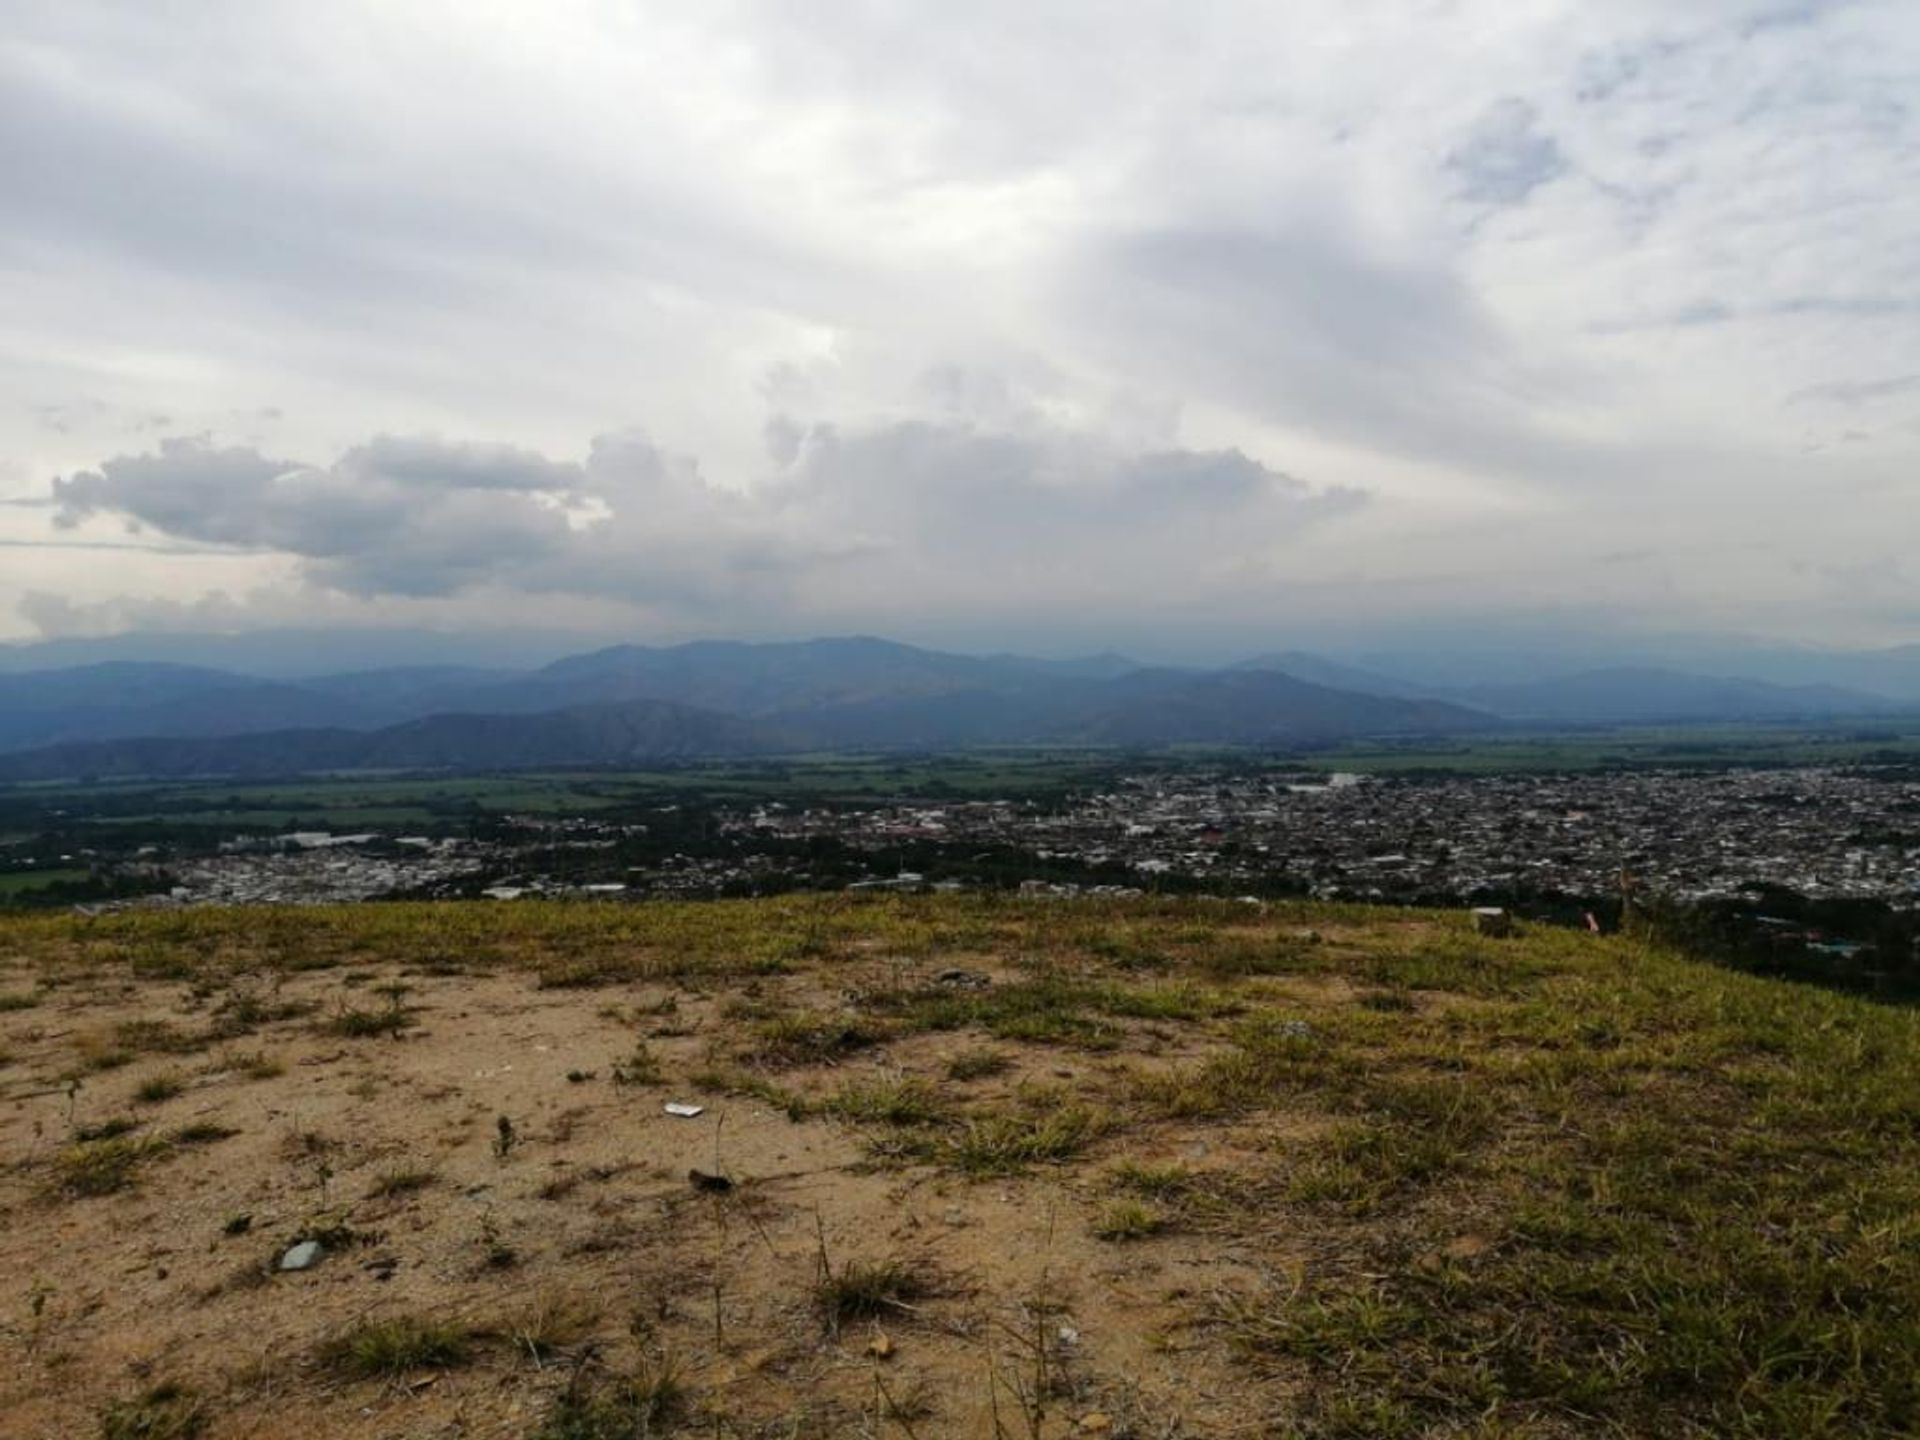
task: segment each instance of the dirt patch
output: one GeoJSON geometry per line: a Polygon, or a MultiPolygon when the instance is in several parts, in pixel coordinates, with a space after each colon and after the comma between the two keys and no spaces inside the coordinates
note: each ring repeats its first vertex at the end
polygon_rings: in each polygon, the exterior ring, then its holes
{"type": "MultiPolygon", "coordinates": [[[[1094,1432],[1228,1434],[1257,1429],[1262,1401],[1228,1354],[1189,1327],[1195,1297],[1257,1283],[1289,1264],[1299,1240],[1282,1229],[1223,1247],[1215,1235],[1174,1231],[1125,1245],[1097,1237],[1113,1163],[1173,1156],[1204,1166],[1259,1164],[1290,1127],[1283,1118],[1199,1131],[1103,1118],[1071,1150],[977,1179],[941,1159],[955,1127],[1029,1103],[1114,1109],[1133,1074],[1198,1063],[1221,1048],[1225,1019],[1097,1014],[1152,1006],[1152,999],[1039,995],[1033,1007],[982,1008],[985,1023],[871,1003],[873,994],[992,999],[1028,980],[1004,958],[970,955],[909,964],[879,954],[784,976],[552,987],[523,972],[435,975],[377,966],[279,976],[243,1031],[220,1024],[229,991],[96,971],[0,1018],[7,1060],[0,1097],[0,1268],[17,1279],[0,1310],[17,1361],[0,1379],[9,1434],[90,1434],[104,1406],[166,1384],[194,1397],[208,1437],[533,1436],[581,1377],[671,1369],[689,1407],[740,1435],[791,1422],[824,1435],[883,1421],[915,1435],[1028,1433],[1094,1432]],[[468,1336],[460,1364],[431,1360],[376,1377],[342,1372],[324,1359],[328,1342],[395,1317],[425,1317],[468,1336]],[[821,1276],[889,1263],[917,1277],[915,1296],[838,1325],[820,1312],[821,1276]],[[761,1054],[770,1026],[796,1014],[873,1024],[873,1036],[838,1056],[761,1054]],[[942,1109],[920,1129],[832,1111],[832,1098],[910,1083],[942,1109]],[[92,1194],[61,1178],[90,1147],[126,1167],[92,1194]],[[568,1308],[577,1331],[546,1348],[526,1338],[526,1315],[568,1308]],[[322,1247],[311,1269],[281,1271],[281,1258],[306,1238],[322,1247]],[[1061,1043],[1019,1039],[1020,1026],[1059,1023],[1061,1043]],[[749,1094],[714,1086],[716,1067],[750,1085],[749,1094]],[[669,1099],[704,1106],[694,1119],[666,1114],[669,1099]],[[727,1182],[713,1191],[688,1181],[692,1171],[727,1182]]],[[[1291,980],[1287,1000],[1305,1001],[1320,982],[1291,980]]]]}

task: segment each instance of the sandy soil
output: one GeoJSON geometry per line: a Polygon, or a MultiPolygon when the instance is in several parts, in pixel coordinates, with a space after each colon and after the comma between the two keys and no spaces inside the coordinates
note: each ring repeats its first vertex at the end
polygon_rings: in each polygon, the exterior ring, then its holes
{"type": "MultiPolygon", "coordinates": [[[[1291,1122],[1131,1126],[1068,1163],[979,1180],[927,1163],[875,1163],[863,1127],[817,1117],[794,1119],[772,1100],[704,1091],[691,1078],[733,1058],[744,1010],[844,1010],[857,974],[543,990],[522,972],[404,976],[410,1025],[397,1037],[343,1038],[325,1027],[345,1007],[378,1007],[391,970],[298,974],[252,999],[290,1013],[229,1040],[171,1054],[127,1046],[126,1022],[164,1021],[182,1036],[204,1032],[232,996],[100,972],[0,1016],[0,1341],[0,1435],[99,1435],[103,1407],[165,1381],[202,1398],[206,1437],[534,1437],[574,1376],[671,1366],[687,1390],[690,1433],[741,1435],[1218,1435],[1263,1433],[1285,1398],[1259,1388],[1192,1318],[1196,1298],[1268,1284],[1297,1261],[1305,1241],[1245,1217],[1232,1235],[1171,1233],[1124,1245],[1095,1237],[1114,1163],[1178,1161],[1197,1167],[1254,1162],[1288,1140],[1291,1122]],[[372,1380],[344,1377],[317,1358],[324,1341],[366,1320],[405,1314],[452,1320],[480,1332],[470,1363],[372,1380]],[[126,1139],[173,1138],[115,1194],[62,1190],[62,1160],[79,1131],[123,1116],[140,1122],[126,1139]],[[908,1265],[932,1293],[832,1330],[813,1294],[822,1269],[886,1260],[908,1265]],[[540,1308],[579,1313],[544,1355],[514,1337],[540,1308]],[[274,1270],[289,1244],[330,1231],[322,1262],[301,1274],[274,1270]],[[616,1084],[615,1071],[643,1037],[660,1070],[654,1083],[616,1084]],[[688,1180],[693,1169],[726,1176],[733,1188],[710,1194],[688,1180]],[[180,1080],[178,1095],[140,1099],[156,1076],[180,1080]],[[697,1119],[665,1114],[669,1099],[705,1105],[697,1119]],[[192,1126],[232,1129],[224,1139],[181,1137],[192,1126]],[[409,1171],[418,1188],[377,1192],[409,1171]],[[131,1047],[125,1064],[87,1068],[131,1047]]],[[[1004,1042],[1008,1072],[962,1083],[945,1075],[950,1057],[983,1041],[964,1032],[908,1035],[828,1064],[768,1071],[782,1086],[810,1095],[862,1078],[919,1077],[973,1106],[1040,1084],[1097,1095],[1119,1074],[1194,1057],[1215,1041],[1204,1027],[1126,1021],[1122,1042],[1104,1052],[1004,1042]]],[[[17,966],[0,991],[24,992],[33,978],[17,966]]]]}

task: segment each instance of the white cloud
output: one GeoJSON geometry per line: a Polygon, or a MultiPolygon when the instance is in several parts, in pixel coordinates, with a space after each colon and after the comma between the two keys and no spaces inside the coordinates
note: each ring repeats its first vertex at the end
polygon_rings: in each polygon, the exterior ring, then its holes
{"type": "MultiPolygon", "coordinates": [[[[523,450],[421,437],[376,437],[323,466],[266,457],[255,449],[184,436],[52,482],[56,526],[74,533],[105,520],[189,542],[293,559],[305,587],[361,600],[475,598],[477,614],[514,595],[567,596],[620,604],[679,625],[758,630],[811,617],[826,625],[856,621],[864,604],[931,624],[1003,618],[1010,607],[1070,608],[1097,594],[1136,619],[1204,593],[1231,604],[1247,599],[1247,581],[1319,522],[1358,510],[1366,496],[1350,488],[1316,488],[1231,451],[1133,450],[1031,416],[1015,428],[985,429],[964,420],[895,422],[856,430],[790,423],[782,438],[787,463],[744,492],[710,485],[693,460],[666,453],[637,431],[598,436],[578,463],[523,450]]],[[[40,622],[74,612],[34,599],[40,622]]]]}
{"type": "Polygon", "coordinates": [[[114,515],[221,554],[134,555],[114,574],[56,547],[47,510],[0,510],[0,611],[29,591],[111,606],[115,581],[162,605],[314,587],[361,607],[607,605],[635,626],[914,621],[1011,643],[1023,603],[1128,624],[1130,594],[1201,629],[1261,609],[1477,614],[1566,604],[1640,624],[1705,624],[1862,641],[1920,636],[1899,560],[1920,444],[1920,251],[1920,16],[1897,0],[1846,3],[1305,0],[1301,4],[876,6],[402,0],[324,5],[26,0],[0,41],[0,176],[0,498],[39,500],[56,474],[63,518],[114,515]],[[651,434],[554,461],[641,416],[651,434]],[[1636,579],[1600,556],[1651,549],[1636,579]],[[1874,574],[1866,591],[1804,576],[1874,574]]]}

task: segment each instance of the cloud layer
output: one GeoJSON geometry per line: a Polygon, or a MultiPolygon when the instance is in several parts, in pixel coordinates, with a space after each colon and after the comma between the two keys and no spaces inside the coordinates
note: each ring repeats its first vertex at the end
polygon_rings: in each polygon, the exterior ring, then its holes
{"type": "Polygon", "coordinates": [[[1626,630],[1711,629],[1856,644],[1920,639],[1920,589],[1905,560],[1920,450],[1920,14],[1898,0],[1700,0],[1697,4],[1362,0],[1164,4],[791,5],[389,0],[344,3],[25,0],[0,38],[0,179],[0,634],[197,615],[232,626],[308,612],[489,627],[530,615],[648,638],[849,626],[969,642],[1299,639],[1358,616],[1379,627],[1559,613],[1626,630]]]}
{"type": "Polygon", "coordinates": [[[629,605],[681,626],[748,624],[769,613],[846,624],[869,607],[920,622],[1076,607],[1092,597],[1139,621],[1159,605],[1244,600],[1248,577],[1274,565],[1313,527],[1364,505],[1359,490],[1314,488],[1232,451],[1128,451],[1084,433],[1038,423],[993,432],[962,422],[905,421],[856,431],[794,425],[781,446],[787,461],[747,492],[710,485],[692,460],[665,453],[637,431],[598,436],[580,462],[553,460],[522,448],[421,437],[376,436],[323,467],[270,457],[253,448],[182,436],[53,481],[54,525],[70,531],[102,516],[176,540],[295,559],[302,585],[364,602],[514,593],[584,598],[629,605]]]}

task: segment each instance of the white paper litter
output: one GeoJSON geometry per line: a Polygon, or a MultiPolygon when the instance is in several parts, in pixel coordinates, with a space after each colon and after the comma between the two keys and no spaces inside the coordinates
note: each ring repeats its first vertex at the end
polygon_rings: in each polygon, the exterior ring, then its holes
{"type": "Polygon", "coordinates": [[[666,1114],[689,1119],[703,1114],[705,1106],[681,1102],[667,1102],[664,1107],[666,1114]]]}

